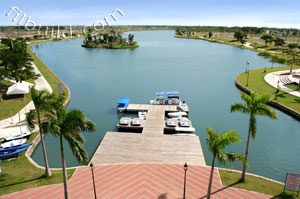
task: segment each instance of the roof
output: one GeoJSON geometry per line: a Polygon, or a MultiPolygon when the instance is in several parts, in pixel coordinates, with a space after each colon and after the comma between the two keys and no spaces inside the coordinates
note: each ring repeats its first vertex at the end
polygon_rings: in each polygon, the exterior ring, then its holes
{"type": "Polygon", "coordinates": [[[25,94],[29,93],[29,88],[28,84],[23,83],[19,83],[19,82],[9,87],[6,94],[8,95],[21,94],[25,94]]]}
{"type": "Polygon", "coordinates": [[[162,92],[156,92],[156,96],[165,95],[179,95],[180,94],[179,91],[164,91],[162,92]]]}
{"type": "Polygon", "coordinates": [[[116,102],[119,104],[125,104],[129,103],[129,98],[121,97],[123,98],[121,98],[116,102]]]}

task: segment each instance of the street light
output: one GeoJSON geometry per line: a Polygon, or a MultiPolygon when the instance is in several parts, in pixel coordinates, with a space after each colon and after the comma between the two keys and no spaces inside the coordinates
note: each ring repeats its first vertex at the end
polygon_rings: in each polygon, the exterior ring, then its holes
{"type": "Polygon", "coordinates": [[[280,81],[278,79],[277,86],[276,94],[275,97],[275,101],[277,99],[277,95],[279,92],[279,85],[280,81]]]}
{"type": "Polygon", "coordinates": [[[94,166],[92,162],[90,165],[90,166],[92,174],[93,183],[94,193],[95,199],[97,198],[96,193],[95,183],[94,178],[94,172],[93,174],[94,166]]]}
{"type": "Polygon", "coordinates": [[[249,76],[249,72],[250,74],[249,69],[249,62],[247,60],[247,82],[246,86],[248,86],[249,76]]]}
{"type": "Polygon", "coordinates": [[[186,162],[184,165],[184,173],[185,171],[184,178],[184,188],[183,199],[185,199],[185,195],[186,185],[186,171],[188,170],[188,166],[186,162]]]}

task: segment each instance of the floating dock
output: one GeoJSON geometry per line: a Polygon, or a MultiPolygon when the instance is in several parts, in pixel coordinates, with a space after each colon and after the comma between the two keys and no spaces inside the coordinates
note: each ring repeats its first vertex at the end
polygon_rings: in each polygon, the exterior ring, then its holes
{"type": "Polygon", "coordinates": [[[141,163],[184,164],[186,161],[188,164],[199,165],[206,165],[199,137],[193,134],[172,134],[174,135],[164,134],[165,122],[165,114],[168,112],[173,112],[177,111],[177,105],[158,105],[136,104],[130,104],[127,109],[128,112],[147,111],[146,121],[144,119],[142,133],[126,132],[107,132],[98,148],[95,152],[91,160],[95,165],[110,164],[133,163],[141,163]]]}

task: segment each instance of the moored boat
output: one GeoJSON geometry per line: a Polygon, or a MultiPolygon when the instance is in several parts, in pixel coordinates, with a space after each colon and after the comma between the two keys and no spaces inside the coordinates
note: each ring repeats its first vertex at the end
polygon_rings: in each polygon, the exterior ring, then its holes
{"type": "Polygon", "coordinates": [[[12,151],[26,147],[30,146],[31,145],[33,144],[31,143],[27,143],[29,144],[24,144],[13,147],[0,148],[0,153],[5,152],[12,151]]]}
{"type": "Polygon", "coordinates": [[[143,121],[143,119],[141,118],[134,118],[131,120],[131,124],[134,126],[141,126],[143,121]]]}
{"type": "Polygon", "coordinates": [[[18,149],[10,151],[0,153],[0,158],[2,158],[0,159],[5,158],[18,155],[19,153],[27,150],[29,148],[20,148],[22,149],[18,149]]]}
{"type": "Polygon", "coordinates": [[[138,117],[144,120],[146,119],[147,112],[138,112],[138,117]]]}
{"type": "Polygon", "coordinates": [[[117,102],[118,106],[117,107],[118,111],[123,112],[128,107],[129,103],[129,98],[121,97],[123,98],[120,98],[117,102]]]}
{"type": "Polygon", "coordinates": [[[185,118],[181,118],[179,122],[180,126],[183,127],[191,127],[191,121],[189,119],[185,118]]]}
{"type": "Polygon", "coordinates": [[[3,139],[2,143],[14,140],[25,138],[29,138],[31,134],[31,133],[32,132],[28,131],[23,132],[23,131],[18,135],[4,137],[4,141],[3,139]]]}
{"type": "Polygon", "coordinates": [[[5,148],[18,146],[24,144],[26,142],[26,138],[22,138],[24,139],[20,139],[8,141],[4,143],[1,144],[1,147],[5,148]]]}
{"type": "Polygon", "coordinates": [[[169,118],[171,119],[167,119],[166,123],[168,127],[176,127],[178,124],[178,120],[175,118],[169,118]]]}
{"type": "Polygon", "coordinates": [[[166,92],[156,92],[156,96],[154,100],[150,100],[150,104],[155,105],[179,105],[180,101],[179,95],[179,91],[168,91],[166,92]]]}
{"type": "Polygon", "coordinates": [[[184,116],[187,116],[187,113],[185,112],[171,112],[173,113],[168,113],[168,116],[171,117],[176,118],[184,116]]]}
{"type": "Polygon", "coordinates": [[[131,118],[127,117],[122,117],[120,120],[120,125],[130,125],[131,121],[131,118]]]}

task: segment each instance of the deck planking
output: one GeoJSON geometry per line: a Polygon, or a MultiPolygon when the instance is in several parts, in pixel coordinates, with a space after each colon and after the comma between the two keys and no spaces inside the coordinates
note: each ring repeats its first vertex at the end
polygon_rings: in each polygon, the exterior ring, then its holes
{"type": "Polygon", "coordinates": [[[91,160],[96,165],[108,164],[135,163],[151,163],[174,164],[184,164],[186,161],[188,164],[199,165],[206,165],[199,137],[193,134],[177,135],[168,135],[164,134],[165,122],[165,113],[170,112],[177,111],[177,106],[173,105],[162,105],[130,104],[128,108],[130,112],[141,111],[147,111],[147,117],[143,124],[143,128],[142,133],[116,132],[107,132],[100,145],[91,160]]]}

